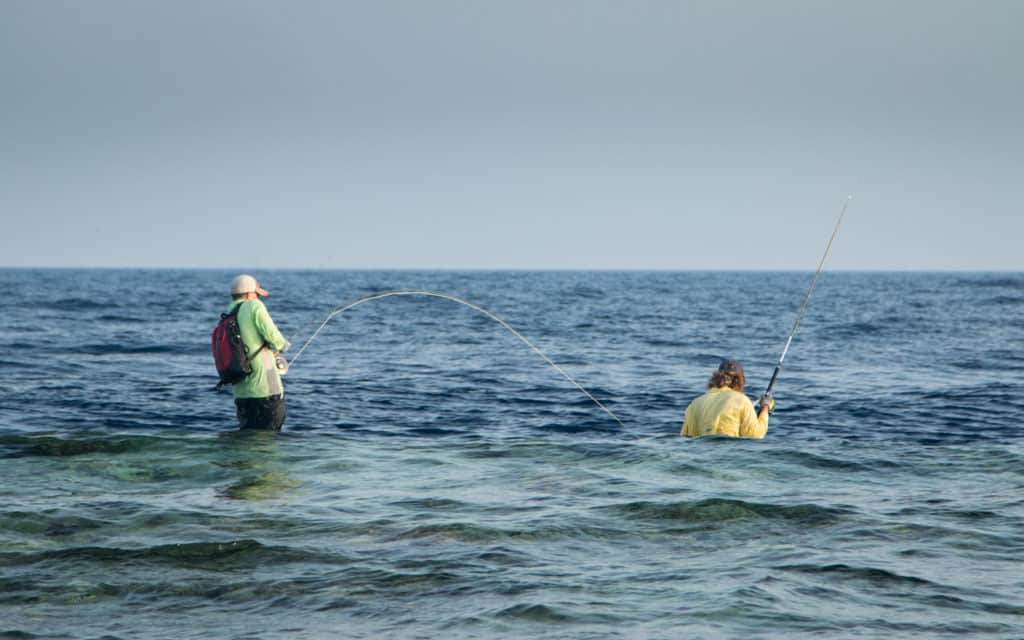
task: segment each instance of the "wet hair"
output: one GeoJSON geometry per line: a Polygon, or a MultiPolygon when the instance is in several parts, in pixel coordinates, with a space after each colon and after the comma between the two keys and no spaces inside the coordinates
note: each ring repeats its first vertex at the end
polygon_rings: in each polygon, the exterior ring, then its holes
{"type": "Polygon", "coordinates": [[[725,360],[720,365],[718,369],[713,373],[708,382],[707,389],[726,387],[737,391],[743,391],[745,384],[745,376],[742,367],[739,362],[732,360],[725,360]]]}

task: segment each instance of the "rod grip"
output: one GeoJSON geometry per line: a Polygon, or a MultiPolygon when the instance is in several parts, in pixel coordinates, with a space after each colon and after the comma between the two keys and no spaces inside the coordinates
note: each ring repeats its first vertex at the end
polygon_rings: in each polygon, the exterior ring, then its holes
{"type": "Polygon", "coordinates": [[[781,369],[781,365],[777,365],[770,379],[769,383],[765,392],[765,394],[769,394],[773,388],[781,369]]]}

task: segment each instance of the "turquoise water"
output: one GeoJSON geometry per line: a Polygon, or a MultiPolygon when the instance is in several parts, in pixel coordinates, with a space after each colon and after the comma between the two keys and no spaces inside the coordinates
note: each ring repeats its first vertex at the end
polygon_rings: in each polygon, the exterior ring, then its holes
{"type": "Polygon", "coordinates": [[[766,383],[811,276],[798,273],[637,273],[273,272],[256,274],[272,293],[267,306],[293,343],[329,308],[377,290],[420,287],[456,294],[492,310],[528,337],[625,421],[622,428],[495,322],[441,299],[384,299],[335,318],[285,379],[290,412],[281,435],[236,432],[229,393],[216,394],[208,341],[232,273],[209,271],[6,271],[0,277],[10,301],[2,329],[10,348],[0,420],[0,637],[131,638],[561,638],[1024,637],[1024,432],[1020,417],[1024,408],[1024,274],[824,274],[776,387],[777,408],[765,441],[677,438],[682,411],[723,355],[742,359],[755,397],[766,383]],[[70,275],[80,286],[73,292],[53,292],[70,275]]]}

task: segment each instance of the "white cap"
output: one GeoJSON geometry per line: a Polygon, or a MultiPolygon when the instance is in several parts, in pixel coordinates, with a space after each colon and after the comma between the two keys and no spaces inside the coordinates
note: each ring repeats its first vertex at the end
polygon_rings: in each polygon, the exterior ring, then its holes
{"type": "Polygon", "coordinates": [[[256,279],[252,275],[243,274],[236,277],[231,283],[230,292],[233,295],[254,292],[261,296],[266,296],[270,294],[264,289],[260,288],[256,279]]]}

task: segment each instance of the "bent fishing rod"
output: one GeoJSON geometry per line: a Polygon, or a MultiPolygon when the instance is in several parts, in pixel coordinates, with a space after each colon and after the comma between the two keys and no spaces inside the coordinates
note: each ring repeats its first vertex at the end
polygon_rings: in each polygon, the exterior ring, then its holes
{"type": "MultiPolygon", "coordinates": [[[[822,272],[824,264],[850,202],[854,198],[850,194],[844,203],[840,215],[820,261],[816,272],[799,310],[780,356],[763,397],[770,396],[772,390],[780,372],[785,358],[804,315],[811,295],[822,272]]],[[[761,405],[756,409],[760,413],[761,405]]]]}

